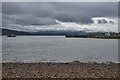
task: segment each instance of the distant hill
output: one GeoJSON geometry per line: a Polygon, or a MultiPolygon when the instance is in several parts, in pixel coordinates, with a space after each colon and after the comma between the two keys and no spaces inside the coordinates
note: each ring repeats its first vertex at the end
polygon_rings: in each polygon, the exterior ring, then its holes
{"type": "Polygon", "coordinates": [[[76,35],[79,34],[83,35],[87,33],[86,32],[80,31],[75,31],[63,30],[57,31],[55,30],[45,31],[31,32],[15,31],[16,30],[3,29],[0,29],[0,32],[1,34],[1,30],[2,30],[2,35],[8,35],[12,34],[19,35],[67,35],[71,34],[72,36],[72,34],[76,35]]]}
{"type": "Polygon", "coordinates": [[[31,33],[28,32],[18,31],[6,29],[1,29],[0,28],[0,33],[3,35],[8,35],[12,34],[19,35],[29,35],[31,33]],[[2,33],[1,31],[2,30],[2,33]]]}
{"type": "Polygon", "coordinates": [[[83,31],[76,31],[64,30],[58,30],[60,31],[55,30],[51,30],[49,31],[43,31],[33,32],[30,34],[39,35],[74,35],[72,34],[76,35],[79,34],[84,35],[87,33],[83,31]]]}
{"type": "Polygon", "coordinates": [[[0,29],[1,36],[2,35],[12,35],[10,34],[18,35],[97,35],[95,34],[100,35],[104,35],[104,32],[89,32],[89,33],[82,31],[74,31],[70,30],[72,31],[68,30],[60,30],[56,31],[58,30],[54,30],[46,31],[48,30],[44,31],[33,32],[29,32],[19,31],[6,29],[0,29]],[[2,30],[2,34],[1,31],[2,30]]]}

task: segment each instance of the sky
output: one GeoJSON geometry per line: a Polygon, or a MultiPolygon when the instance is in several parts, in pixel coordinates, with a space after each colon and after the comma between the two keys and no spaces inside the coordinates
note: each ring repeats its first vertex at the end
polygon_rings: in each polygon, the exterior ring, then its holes
{"type": "Polygon", "coordinates": [[[0,0],[3,2],[118,2],[120,0],[0,0]]]}
{"type": "Polygon", "coordinates": [[[92,32],[117,32],[118,30],[118,3],[116,2],[3,2],[2,5],[2,27],[4,28],[22,31],[27,31],[34,32],[44,30],[68,30],[92,32]]]}

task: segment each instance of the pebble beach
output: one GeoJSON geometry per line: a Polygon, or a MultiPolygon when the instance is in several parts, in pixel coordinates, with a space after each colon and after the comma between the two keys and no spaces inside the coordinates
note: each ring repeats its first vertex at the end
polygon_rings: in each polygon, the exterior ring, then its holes
{"type": "Polygon", "coordinates": [[[39,63],[3,63],[2,66],[2,78],[117,78],[119,77],[118,72],[119,74],[118,69],[118,63],[94,63],[96,62],[92,63],[83,63],[75,61],[74,62],[66,63],[41,63],[43,62],[39,63]]]}

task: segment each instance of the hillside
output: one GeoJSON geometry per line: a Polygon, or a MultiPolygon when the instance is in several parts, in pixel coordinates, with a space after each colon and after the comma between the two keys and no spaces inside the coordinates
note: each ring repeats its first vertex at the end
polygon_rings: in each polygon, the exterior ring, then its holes
{"type": "MultiPolygon", "coordinates": [[[[2,35],[8,35],[12,34],[19,35],[29,35],[31,33],[28,32],[18,31],[5,29],[2,29],[2,35]]],[[[1,34],[1,30],[0,28],[0,32],[1,34]]]]}

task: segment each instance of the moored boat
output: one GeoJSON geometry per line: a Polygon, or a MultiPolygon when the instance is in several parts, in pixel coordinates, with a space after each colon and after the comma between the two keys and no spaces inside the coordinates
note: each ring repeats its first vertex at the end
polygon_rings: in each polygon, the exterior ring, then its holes
{"type": "Polygon", "coordinates": [[[9,35],[6,36],[8,37],[17,37],[13,34],[9,35]]]}

